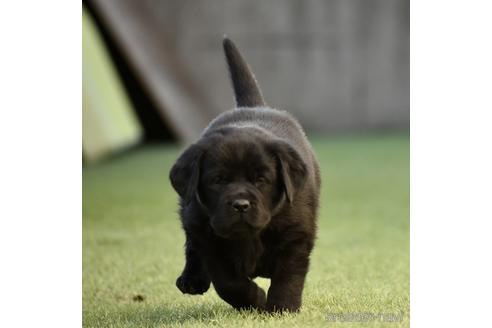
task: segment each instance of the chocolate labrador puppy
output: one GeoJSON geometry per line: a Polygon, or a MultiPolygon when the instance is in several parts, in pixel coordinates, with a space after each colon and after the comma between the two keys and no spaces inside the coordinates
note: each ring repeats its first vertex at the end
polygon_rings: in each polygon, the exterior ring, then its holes
{"type": "Polygon", "coordinates": [[[183,152],[170,171],[170,181],[180,197],[180,214],[186,237],[186,262],[183,272],[176,282],[177,287],[185,294],[203,294],[208,290],[211,282],[220,297],[236,309],[251,308],[270,311],[297,311],[300,307],[305,278],[308,271],[309,259],[315,238],[317,213],[320,189],[320,177],[319,168],[312,149],[298,121],[286,112],[267,107],[253,74],[233,43],[226,37],[223,44],[232,82],[237,107],[216,117],[203,132],[200,138],[183,152]],[[271,278],[271,285],[267,294],[252,281],[257,276],[271,278]]]}

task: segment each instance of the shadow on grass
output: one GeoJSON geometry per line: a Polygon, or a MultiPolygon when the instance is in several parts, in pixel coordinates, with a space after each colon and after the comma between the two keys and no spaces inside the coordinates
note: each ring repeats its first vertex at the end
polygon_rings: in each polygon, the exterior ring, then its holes
{"type": "MultiPolygon", "coordinates": [[[[144,321],[151,325],[159,325],[164,324],[168,325],[173,324],[182,324],[190,321],[197,322],[201,322],[205,323],[214,320],[217,316],[218,311],[221,313],[228,312],[227,309],[217,307],[215,308],[208,306],[195,306],[179,307],[181,308],[160,306],[156,308],[146,309],[145,311],[137,313],[138,315],[136,319],[141,322],[144,321]]],[[[126,317],[127,321],[132,321],[132,318],[126,317]]]]}
{"type": "Polygon", "coordinates": [[[114,311],[108,310],[92,312],[84,312],[83,327],[108,326],[117,327],[121,326],[130,327],[151,327],[173,325],[179,325],[187,323],[204,323],[202,324],[212,323],[227,317],[234,317],[238,315],[247,315],[247,313],[254,313],[254,311],[237,311],[232,308],[219,304],[197,305],[175,305],[163,304],[165,305],[154,306],[148,305],[143,307],[125,306],[114,311]]]}

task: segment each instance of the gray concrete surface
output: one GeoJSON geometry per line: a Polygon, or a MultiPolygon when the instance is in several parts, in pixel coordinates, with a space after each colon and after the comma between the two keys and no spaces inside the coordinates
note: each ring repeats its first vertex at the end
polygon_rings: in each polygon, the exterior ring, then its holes
{"type": "Polygon", "coordinates": [[[268,1],[254,0],[176,1],[144,0],[145,5],[153,8],[152,12],[160,28],[190,71],[198,86],[202,87],[216,114],[232,106],[232,97],[220,45],[221,36],[226,33],[239,47],[255,72],[263,91],[266,100],[270,105],[288,110],[297,115],[309,131],[325,132],[380,128],[406,128],[409,124],[409,0],[338,0],[268,1]]]}
{"type": "MultiPolygon", "coordinates": [[[[145,65],[141,72],[142,79],[151,76],[154,82],[162,80],[180,82],[179,75],[185,73],[187,84],[198,89],[188,95],[183,85],[168,88],[169,84],[153,85],[152,79],[147,82],[155,99],[162,99],[163,109],[169,122],[180,126],[181,135],[188,139],[211,117],[233,106],[233,99],[221,46],[222,37],[225,33],[237,44],[255,73],[268,104],[294,113],[309,132],[328,133],[387,128],[409,128],[409,0],[215,0],[211,1],[181,0],[93,0],[107,7],[124,7],[124,15],[120,15],[120,37],[134,53],[133,57],[145,65]],[[170,63],[169,59],[159,62],[159,57],[179,58],[179,74],[173,69],[158,67],[170,63]],[[194,115],[197,119],[189,126],[181,126],[194,115]],[[193,99],[192,93],[202,95],[201,100],[193,99]],[[179,90],[178,98],[172,95],[173,90],[179,90]]],[[[115,9],[108,15],[116,18],[115,9]]]]}

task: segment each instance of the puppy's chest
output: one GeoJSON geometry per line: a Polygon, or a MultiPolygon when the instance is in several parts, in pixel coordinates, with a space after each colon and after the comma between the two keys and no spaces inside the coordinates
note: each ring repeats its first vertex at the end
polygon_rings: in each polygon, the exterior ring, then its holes
{"type": "Polygon", "coordinates": [[[236,259],[235,266],[236,272],[242,275],[245,275],[251,278],[259,277],[271,278],[276,265],[276,256],[279,246],[275,238],[270,237],[266,238],[264,237],[257,240],[254,246],[243,250],[241,254],[235,253],[234,258],[236,259]]]}
{"type": "Polygon", "coordinates": [[[273,274],[276,264],[276,260],[278,252],[280,245],[280,241],[277,240],[274,235],[268,235],[262,237],[263,251],[261,255],[257,260],[255,270],[252,277],[259,277],[270,278],[273,274]]]}
{"type": "Polygon", "coordinates": [[[228,245],[223,245],[222,251],[228,267],[229,265],[239,276],[252,276],[256,269],[258,263],[264,251],[263,245],[259,239],[247,241],[228,243],[228,245]]]}
{"type": "Polygon", "coordinates": [[[223,252],[224,258],[228,264],[239,276],[247,276],[253,278],[259,276],[258,272],[262,272],[266,269],[265,262],[265,258],[270,257],[271,250],[266,247],[260,239],[256,239],[247,243],[235,243],[223,248],[223,252]]]}
{"type": "Polygon", "coordinates": [[[241,276],[247,276],[251,278],[259,277],[271,278],[276,264],[276,259],[279,247],[281,247],[281,238],[275,234],[268,233],[252,240],[240,242],[213,238],[216,242],[207,243],[208,256],[218,259],[225,265],[241,276]]]}

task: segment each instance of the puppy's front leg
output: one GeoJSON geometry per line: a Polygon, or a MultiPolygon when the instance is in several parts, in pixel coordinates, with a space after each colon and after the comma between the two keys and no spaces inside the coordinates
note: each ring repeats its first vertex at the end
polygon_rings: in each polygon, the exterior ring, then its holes
{"type": "Polygon", "coordinates": [[[216,263],[210,265],[213,266],[210,270],[212,282],[217,293],[221,298],[236,309],[248,309],[252,308],[261,310],[265,309],[266,299],[266,293],[259,287],[249,277],[241,277],[229,272],[216,263]]]}
{"type": "Polygon", "coordinates": [[[196,243],[194,243],[189,233],[186,233],[186,238],[185,251],[186,261],[184,269],[181,275],[176,281],[176,285],[180,291],[186,294],[192,294],[192,295],[205,293],[210,288],[210,279],[208,274],[206,271],[201,258],[197,251],[196,243]]]}
{"type": "Polygon", "coordinates": [[[300,309],[302,301],[302,294],[306,275],[308,271],[309,263],[309,256],[311,247],[303,244],[297,244],[292,246],[290,251],[287,251],[278,257],[277,264],[272,277],[267,299],[266,310],[270,312],[297,311],[300,309]]]}

